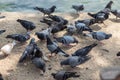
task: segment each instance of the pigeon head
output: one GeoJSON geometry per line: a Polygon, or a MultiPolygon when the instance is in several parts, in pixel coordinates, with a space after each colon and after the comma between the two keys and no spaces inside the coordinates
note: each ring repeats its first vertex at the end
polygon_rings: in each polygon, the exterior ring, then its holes
{"type": "Polygon", "coordinates": [[[75,21],[75,25],[79,23],[78,21],[75,21]]]}
{"type": "Polygon", "coordinates": [[[83,56],[82,58],[81,56],[79,63],[80,61],[82,65],[85,61],[86,62],[92,58],[89,56],[83,56]]]}
{"type": "Polygon", "coordinates": [[[84,10],[84,6],[82,4],[80,8],[82,9],[80,10],[84,10]]]}
{"type": "Polygon", "coordinates": [[[6,30],[0,30],[0,34],[4,33],[6,30]]]}
{"type": "Polygon", "coordinates": [[[117,14],[117,10],[111,10],[111,14],[112,13],[116,15],[117,14]]]}
{"type": "Polygon", "coordinates": [[[68,27],[66,26],[64,26],[64,29],[68,27]]]}
{"type": "Polygon", "coordinates": [[[21,19],[17,19],[17,22],[21,22],[21,19]]]}
{"type": "Polygon", "coordinates": [[[54,12],[56,8],[56,6],[53,6],[50,8],[51,12],[54,12]]]}
{"type": "Polygon", "coordinates": [[[55,78],[56,73],[55,75],[55,73],[51,73],[51,75],[55,78]]]}
{"type": "Polygon", "coordinates": [[[35,10],[39,10],[39,8],[37,7],[32,8],[35,10]]]}
{"type": "Polygon", "coordinates": [[[42,33],[37,33],[39,32],[36,33],[34,34],[39,36],[39,39],[44,40],[45,38],[44,34],[42,33]]]}
{"type": "Polygon", "coordinates": [[[106,39],[110,39],[108,38],[112,37],[112,34],[107,34],[105,38],[106,39]]]}
{"type": "Polygon", "coordinates": [[[111,4],[113,4],[113,1],[108,2],[111,4]]]}
{"type": "Polygon", "coordinates": [[[38,35],[39,33],[40,32],[36,32],[35,35],[38,35]]]}
{"type": "Polygon", "coordinates": [[[35,42],[35,38],[32,38],[30,42],[30,44],[34,43],[35,42]]]}
{"type": "Polygon", "coordinates": [[[42,71],[45,73],[46,69],[47,68],[43,67],[42,71]]]}
{"type": "Polygon", "coordinates": [[[120,56],[120,52],[119,52],[115,55],[120,56]]]}
{"type": "Polygon", "coordinates": [[[61,61],[60,64],[61,66],[66,65],[68,65],[68,62],[61,61]]]}
{"type": "Polygon", "coordinates": [[[2,77],[2,74],[0,72],[0,77],[2,77]]]}
{"type": "Polygon", "coordinates": [[[55,9],[56,7],[54,4],[51,8],[55,9]]]}
{"type": "Polygon", "coordinates": [[[64,25],[68,24],[68,20],[64,20],[63,26],[64,25]]]}

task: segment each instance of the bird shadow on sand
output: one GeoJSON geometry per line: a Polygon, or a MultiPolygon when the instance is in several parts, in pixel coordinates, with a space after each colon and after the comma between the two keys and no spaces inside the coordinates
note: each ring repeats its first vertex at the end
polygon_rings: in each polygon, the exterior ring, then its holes
{"type": "Polygon", "coordinates": [[[79,16],[79,14],[75,13],[70,13],[70,16],[74,17],[73,18],[73,19],[77,19],[79,16]]]}
{"type": "Polygon", "coordinates": [[[115,18],[111,19],[108,20],[112,20],[110,21],[117,23],[120,23],[120,19],[115,20],[117,19],[115,18]]]}
{"type": "Polygon", "coordinates": [[[41,45],[47,44],[46,43],[45,39],[44,41],[37,40],[39,41],[36,41],[36,44],[41,45]]]}
{"type": "Polygon", "coordinates": [[[65,51],[70,49],[74,47],[76,46],[67,46],[63,45],[65,46],[61,45],[60,48],[65,50],[65,51]]]}
{"type": "Polygon", "coordinates": [[[98,31],[102,28],[98,25],[92,25],[91,28],[93,30],[98,31]]]}
{"type": "Polygon", "coordinates": [[[8,56],[0,55],[0,60],[2,60],[6,58],[8,56]]]}

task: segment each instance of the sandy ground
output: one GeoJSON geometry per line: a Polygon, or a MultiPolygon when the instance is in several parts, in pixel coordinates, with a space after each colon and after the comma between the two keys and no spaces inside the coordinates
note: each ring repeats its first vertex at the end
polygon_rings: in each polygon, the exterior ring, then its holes
{"type": "MultiPolygon", "coordinates": [[[[115,16],[111,15],[109,20],[105,21],[106,26],[102,24],[96,24],[90,27],[96,31],[104,31],[107,33],[112,33],[113,35],[113,37],[108,40],[102,42],[106,44],[104,46],[100,45],[99,45],[92,50],[89,55],[92,57],[89,61],[84,64],[78,66],[78,68],[72,69],[64,67],[65,70],[77,71],[81,76],[78,78],[74,79],[72,78],[68,80],[100,80],[99,76],[99,72],[102,68],[110,66],[119,66],[120,64],[119,59],[116,58],[116,53],[119,51],[120,47],[120,36],[119,38],[120,32],[120,20],[116,21],[115,20],[115,16]],[[108,52],[106,51],[107,49],[108,51],[108,52]]],[[[11,54],[7,57],[3,59],[0,59],[0,72],[2,73],[5,80],[54,80],[50,74],[59,70],[63,70],[59,63],[65,57],[59,57],[57,60],[56,57],[50,58],[50,62],[46,62],[47,66],[47,70],[45,74],[42,77],[41,72],[41,71],[34,66],[31,62],[32,61],[27,61],[23,64],[18,64],[18,61],[24,50],[27,44],[27,43],[24,45],[19,45],[19,44],[15,46],[11,54]],[[49,66],[50,65],[52,66],[52,70],[48,70],[49,66]]],[[[26,32],[24,28],[17,22],[16,21],[18,18],[32,21],[36,24],[37,28],[33,31],[31,36],[34,37],[34,32],[40,31],[42,27],[43,28],[45,28],[48,26],[39,22],[42,17],[40,16],[43,14],[35,13],[27,13],[9,12],[11,13],[6,12],[1,14],[7,17],[6,18],[0,19],[0,29],[5,29],[7,30],[4,34],[0,35],[0,47],[1,47],[9,42],[8,41],[12,42],[13,41],[4,37],[9,34],[19,33],[23,33],[24,34],[26,32]]],[[[64,48],[64,51],[68,53],[68,54],[72,54],[74,52],[78,49],[82,47],[86,46],[96,41],[88,38],[83,38],[76,36],[79,40],[79,44],[74,47],[70,48],[64,48]]],[[[70,23],[71,23],[76,20],[81,19],[85,19],[90,17],[85,14],[87,13],[83,13],[79,16],[72,13],[55,13],[58,15],[62,16],[70,21],[70,23]]],[[[46,48],[46,44],[44,43],[39,42],[37,38],[36,39],[36,40],[39,46],[43,52],[45,54],[49,54],[49,52],[46,48]]],[[[60,36],[61,36],[66,32],[64,31],[57,34],[59,35],[60,36]]],[[[63,48],[60,44],[60,46],[63,50],[63,48]]]]}

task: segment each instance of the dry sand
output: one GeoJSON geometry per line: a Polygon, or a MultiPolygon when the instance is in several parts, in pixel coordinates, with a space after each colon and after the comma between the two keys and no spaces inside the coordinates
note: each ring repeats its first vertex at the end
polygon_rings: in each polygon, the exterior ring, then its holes
{"type": "MultiPolygon", "coordinates": [[[[102,24],[96,24],[90,27],[96,31],[103,31],[107,33],[111,33],[114,35],[108,40],[102,42],[106,44],[103,46],[99,45],[92,50],[89,55],[92,56],[91,60],[90,60],[84,64],[78,66],[78,68],[72,69],[68,68],[64,68],[65,69],[73,71],[77,71],[81,76],[79,78],[73,79],[72,78],[68,80],[100,80],[99,77],[99,72],[102,68],[112,66],[119,66],[120,64],[119,58],[118,60],[116,57],[116,53],[119,51],[120,47],[120,20],[116,21],[115,20],[115,16],[111,15],[109,20],[105,21],[106,26],[105,26],[102,24]],[[106,52],[107,49],[110,52],[106,52]]],[[[6,80],[54,80],[50,74],[59,70],[62,70],[63,68],[61,68],[59,62],[63,59],[65,58],[61,57],[60,57],[57,59],[54,57],[50,59],[50,62],[47,62],[47,70],[46,72],[42,77],[41,73],[42,72],[38,69],[33,65],[32,65],[30,61],[27,61],[23,64],[18,64],[18,61],[24,50],[27,44],[25,45],[19,45],[19,44],[15,46],[11,54],[7,57],[3,59],[0,59],[0,71],[5,79],[6,80]],[[52,66],[52,70],[48,70],[48,66],[50,65],[52,66]]],[[[0,47],[1,47],[6,44],[7,44],[9,40],[10,42],[13,40],[7,39],[5,37],[6,35],[16,33],[24,33],[26,32],[24,28],[17,22],[16,21],[18,18],[33,21],[37,26],[37,28],[33,31],[31,36],[35,37],[34,36],[34,32],[40,31],[42,27],[43,28],[45,28],[48,26],[39,22],[42,17],[40,16],[43,14],[37,13],[26,13],[10,12],[6,12],[1,14],[2,15],[6,16],[6,18],[0,19],[0,29],[6,29],[7,31],[1,35],[0,36],[0,47]]],[[[70,48],[64,48],[64,51],[68,53],[69,54],[73,53],[75,51],[80,48],[88,45],[93,43],[96,40],[92,40],[88,38],[82,38],[77,36],[77,37],[79,40],[79,44],[74,47],[70,48]]],[[[71,23],[76,20],[81,19],[85,19],[90,17],[85,13],[83,13],[79,16],[72,13],[55,13],[58,15],[62,16],[70,21],[70,23],[71,23]]],[[[42,43],[38,41],[37,42],[44,54],[48,54],[49,52],[46,48],[46,47],[45,43],[42,43]]],[[[61,31],[58,35],[64,34],[65,32],[64,30],[62,33],[61,31]]],[[[61,44],[60,46],[62,47],[61,44]]]]}

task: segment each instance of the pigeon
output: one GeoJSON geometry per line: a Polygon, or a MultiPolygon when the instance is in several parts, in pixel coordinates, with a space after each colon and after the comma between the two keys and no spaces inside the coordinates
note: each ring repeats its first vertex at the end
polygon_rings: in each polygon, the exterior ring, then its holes
{"type": "Polygon", "coordinates": [[[69,65],[72,69],[73,68],[89,60],[91,58],[87,56],[82,57],[78,56],[71,56],[66,59],[60,62],[60,64],[61,66],[65,65],[69,65]]]}
{"type": "Polygon", "coordinates": [[[119,51],[116,55],[116,56],[120,57],[120,53],[119,51]]]}
{"type": "Polygon", "coordinates": [[[113,3],[113,1],[111,1],[105,6],[105,10],[107,8],[111,10],[111,7],[113,3]]]}
{"type": "Polygon", "coordinates": [[[84,32],[82,31],[87,31],[92,32],[92,29],[90,27],[86,26],[87,25],[83,23],[79,23],[75,22],[75,27],[77,28],[77,32],[81,34],[84,32]]]}
{"type": "Polygon", "coordinates": [[[53,52],[54,53],[65,56],[66,57],[70,56],[67,54],[62,50],[61,50],[59,46],[48,37],[50,36],[46,36],[47,38],[47,47],[50,52],[51,52],[51,56],[53,52]]]}
{"type": "Polygon", "coordinates": [[[11,52],[16,44],[16,42],[14,41],[11,43],[9,43],[5,45],[0,49],[0,53],[6,55],[4,56],[8,56],[11,52]]]}
{"type": "Polygon", "coordinates": [[[43,53],[40,48],[36,45],[35,44],[34,51],[31,55],[32,55],[32,58],[43,58],[43,53]]]}
{"type": "Polygon", "coordinates": [[[111,10],[111,13],[116,16],[116,21],[119,17],[120,19],[120,10],[111,10]]]}
{"type": "Polygon", "coordinates": [[[36,67],[40,69],[45,73],[46,69],[46,65],[44,61],[45,60],[43,60],[40,58],[34,58],[33,57],[32,62],[36,67]]]}
{"type": "Polygon", "coordinates": [[[86,19],[84,20],[77,20],[76,23],[83,23],[87,26],[90,26],[98,22],[97,21],[96,19],[86,19]]]}
{"type": "Polygon", "coordinates": [[[97,45],[98,44],[94,43],[90,45],[77,50],[78,51],[73,52],[75,53],[71,55],[74,56],[79,56],[84,57],[82,56],[87,56],[87,55],[93,48],[97,46],[97,45]]]}
{"type": "Polygon", "coordinates": [[[33,22],[25,20],[19,19],[17,19],[17,23],[18,22],[28,31],[30,31],[36,28],[35,24],[33,22]]]}
{"type": "Polygon", "coordinates": [[[105,6],[106,7],[102,10],[98,12],[101,12],[109,14],[111,12],[111,8],[113,3],[113,1],[111,1],[105,6]]]}
{"type": "Polygon", "coordinates": [[[54,15],[50,15],[48,18],[52,19],[52,20],[62,24],[64,25],[68,24],[68,20],[65,19],[59,16],[54,15]]]}
{"type": "Polygon", "coordinates": [[[35,35],[37,35],[38,38],[43,41],[44,40],[46,40],[46,36],[50,36],[51,34],[51,28],[46,28],[48,29],[43,30],[40,32],[36,32],[35,35]]]}
{"type": "Polygon", "coordinates": [[[75,26],[72,24],[68,25],[67,24],[67,29],[66,29],[68,33],[68,34],[73,35],[76,31],[77,30],[75,26]]]}
{"type": "Polygon", "coordinates": [[[82,5],[72,5],[72,8],[76,10],[77,13],[84,10],[84,6],[82,5]]]}
{"type": "Polygon", "coordinates": [[[0,30],[0,34],[4,33],[6,30],[0,30]]]}
{"type": "Polygon", "coordinates": [[[48,25],[48,26],[52,26],[53,25],[53,21],[45,18],[44,19],[39,21],[42,23],[44,23],[48,25]]]}
{"type": "Polygon", "coordinates": [[[9,38],[17,41],[23,43],[30,39],[30,32],[26,32],[28,33],[24,35],[22,34],[15,34],[7,35],[6,38],[9,38]]]}
{"type": "Polygon", "coordinates": [[[78,40],[75,38],[71,36],[66,36],[68,35],[65,36],[56,38],[55,36],[54,38],[56,41],[68,46],[72,43],[78,43],[78,40]]]}
{"type": "Polygon", "coordinates": [[[113,36],[111,35],[113,34],[108,34],[104,32],[98,31],[100,32],[92,32],[88,34],[83,35],[86,36],[90,37],[99,41],[108,39],[113,36]]]}
{"type": "Polygon", "coordinates": [[[45,17],[45,15],[46,15],[50,16],[54,11],[55,13],[56,6],[55,5],[51,7],[47,9],[48,8],[44,8],[36,7],[34,9],[39,11],[43,13],[45,17]]]}
{"type": "Polygon", "coordinates": [[[22,55],[19,60],[19,63],[21,63],[25,60],[26,60],[27,57],[30,57],[30,55],[34,54],[34,50],[36,45],[35,40],[36,39],[32,38],[29,44],[25,49],[22,55]]]}
{"type": "Polygon", "coordinates": [[[77,72],[73,72],[63,71],[58,71],[57,73],[53,73],[51,74],[55,80],[66,80],[73,77],[74,78],[80,77],[80,75],[77,75],[77,72]]]}
{"type": "Polygon", "coordinates": [[[51,32],[54,36],[54,34],[63,30],[67,28],[67,26],[65,26],[60,23],[57,24],[52,27],[51,28],[51,32]]]}
{"type": "Polygon", "coordinates": [[[107,20],[109,17],[109,13],[101,12],[97,12],[99,13],[91,14],[93,13],[88,13],[88,15],[95,19],[96,19],[96,21],[103,23],[105,23],[103,21],[107,20]]]}
{"type": "Polygon", "coordinates": [[[1,73],[0,74],[0,80],[4,80],[1,73]]]}

